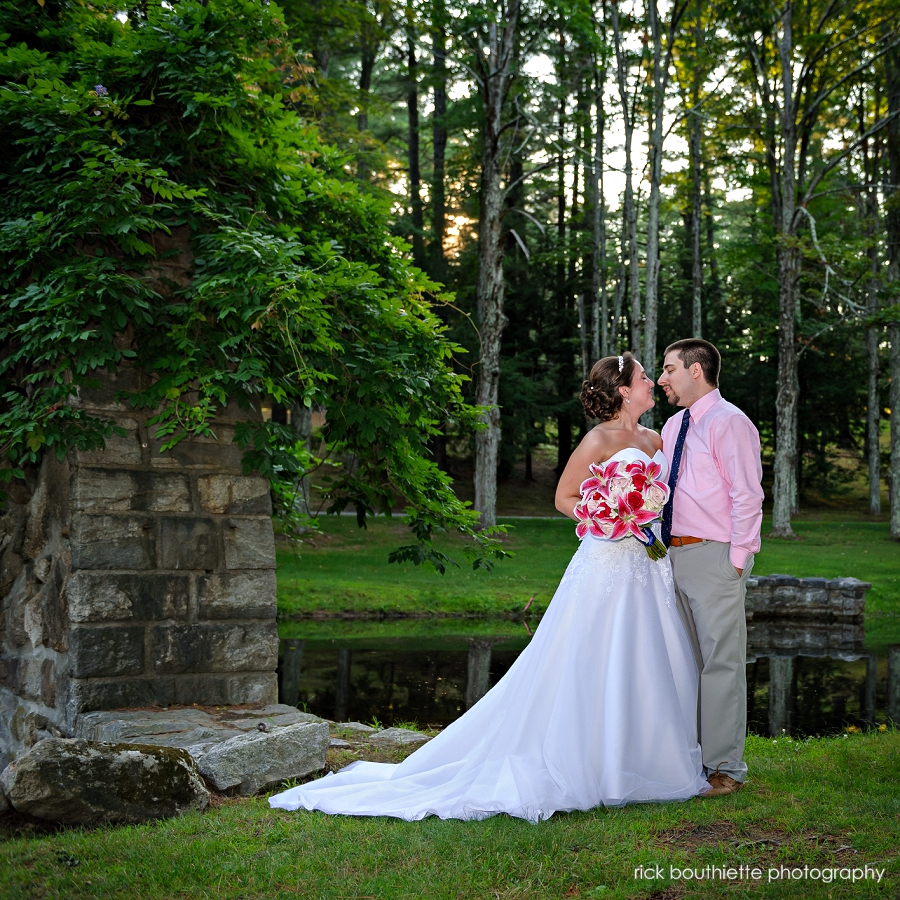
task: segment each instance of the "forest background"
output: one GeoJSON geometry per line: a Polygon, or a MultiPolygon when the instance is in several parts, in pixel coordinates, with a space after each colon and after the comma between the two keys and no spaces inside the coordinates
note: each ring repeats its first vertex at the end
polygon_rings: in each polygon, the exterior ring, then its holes
{"type": "MultiPolygon", "coordinates": [[[[586,426],[578,398],[583,377],[598,357],[631,348],[656,378],[666,343],[693,334],[713,341],[723,353],[722,392],[749,415],[761,432],[774,533],[791,536],[790,519],[804,499],[835,497],[855,478],[867,475],[869,512],[880,513],[884,488],[893,496],[892,535],[900,538],[900,192],[900,11],[893,2],[766,2],[565,0],[548,4],[517,0],[469,5],[446,0],[286,1],[285,18],[300,55],[291,97],[300,115],[317,124],[325,140],[344,151],[346,173],[391,204],[393,232],[405,239],[413,262],[455,295],[435,305],[455,343],[469,352],[453,356],[458,369],[469,376],[467,399],[496,409],[483,417],[489,425],[474,435],[449,423],[431,445],[439,464],[467,477],[474,458],[475,507],[489,525],[496,517],[495,471],[503,478],[534,479],[537,459],[560,473],[586,426]]],[[[662,403],[647,418],[656,428],[675,410],[662,403]]]]}
{"type": "MultiPolygon", "coordinates": [[[[73,0],[0,1],[0,183],[4,200],[0,222],[0,485],[31,480],[44,450],[97,446],[111,434],[111,424],[85,416],[70,399],[102,370],[134,365],[153,377],[124,400],[159,410],[154,420],[166,448],[189,434],[208,434],[220,405],[268,397],[273,417],[238,434],[246,465],[270,477],[277,511],[287,531],[309,520],[312,485],[332,511],[355,507],[358,519],[403,505],[417,541],[394,559],[446,563],[430,542],[435,531],[456,530],[475,538],[474,565],[503,554],[494,538],[498,479],[520,494],[542,479],[549,513],[554,482],[587,427],[578,398],[582,380],[597,357],[631,349],[656,378],[666,343],[692,334],[712,340],[723,352],[722,392],[760,428],[773,535],[787,538],[800,503],[835,499],[860,486],[873,515],[889,502],[892,537],[900,538],[900,13],[894,0],[812,0],[803,3],[738,0],[487,0],[331,0],[150,2],[128,9],[73,0]],[[179,254],[192,261],[189,278],[166,280],[160,273],[179,254]]],[[[675,410],[660,402],[645,420],[656,428],[675,410]]]]}

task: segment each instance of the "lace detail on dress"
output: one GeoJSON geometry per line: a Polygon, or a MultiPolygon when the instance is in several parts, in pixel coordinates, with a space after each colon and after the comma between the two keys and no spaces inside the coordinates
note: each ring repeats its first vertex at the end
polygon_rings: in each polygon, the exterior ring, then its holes
{"type": "MultiPolygon", "coordinates": [[[[665,590],[666,606],[672,607],[670,596],[674,596],[674,581],[669,557],[655,561],[650,559],[643,544],[635,537],[629,536],[617,541],[613,541],[588,535],[583,539],[579,548],[573,557],[560,583],[560,587],[567,584],[580,591],[586,575],[590,571],[595,587],[602,583],[602,596],[609,597],[614,587],[624,579],[646,588],[655,579],[660,579],[665,590]]],[[[637,448],[627,448],[611,456],[607,463],[622,455],[640,454],[651,460],[661,456],[664,475],[667,467],[661,450],[652,457],[637,448]]],[[[657,522],[652,525],[653,532],[659,537],[661,523],[657,522]]]]}
{"type": "Polygon", "coordinates": [[[582,542],[569,565],[560,584],[582,593],[584,578],[590,574],[595,590],[602,586],[602,596],[609,597],[617,583],[625,580],[645,588],[655,580],[660,581],[665,592],[667,606],[671,607],[670,595],[674,595],[674,583],[670,561],[668,556],[660,560],[651,560],[644,547],[635,537],[627,537],[616,542],[588,536],[582,542]]]}

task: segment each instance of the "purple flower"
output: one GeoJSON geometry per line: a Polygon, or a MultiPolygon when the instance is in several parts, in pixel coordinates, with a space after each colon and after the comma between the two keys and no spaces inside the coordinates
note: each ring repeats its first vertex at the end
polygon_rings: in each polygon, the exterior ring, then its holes
{"type": "Polygon", "coordinates": [[[98,97],[106,97],[109,93],[107,88],[101,84],[95,86],[94,91],[98,97]]]}

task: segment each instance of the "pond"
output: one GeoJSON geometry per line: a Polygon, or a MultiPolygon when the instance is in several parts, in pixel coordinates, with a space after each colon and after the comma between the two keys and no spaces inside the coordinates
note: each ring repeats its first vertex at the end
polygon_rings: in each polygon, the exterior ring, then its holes
{"type": "MultiPolygon", "coordinates": [[[[458,717],[503,676],[527,644],[536,623],[488,620],[406,620],[399,622],[293,622],[282,625],[279,664],[280,700],[333,720],[444,727],[458,717]]],[[[761,735],[819,735],[839,732],[850,726],[866,729],[900,716],[900,648],[866,646],[863,625],[772,620],[748,623],[748,730],[761,735]]]]}

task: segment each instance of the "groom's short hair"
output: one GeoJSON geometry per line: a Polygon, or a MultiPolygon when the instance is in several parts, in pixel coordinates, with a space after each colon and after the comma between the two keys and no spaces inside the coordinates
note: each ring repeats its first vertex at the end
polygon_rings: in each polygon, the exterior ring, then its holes
{"type": "Polygon", "coordinates": [[[679,357],[683,363],[685,368],[689,368],[695,363],[699,363],[706,382],[713,387],[718,387],[718,383],[721,366],[721,356],[714,344],[699,338],[688,338],[672,343],[665,349],[664,357],[671,351],[678,351],[679,357]]]}

